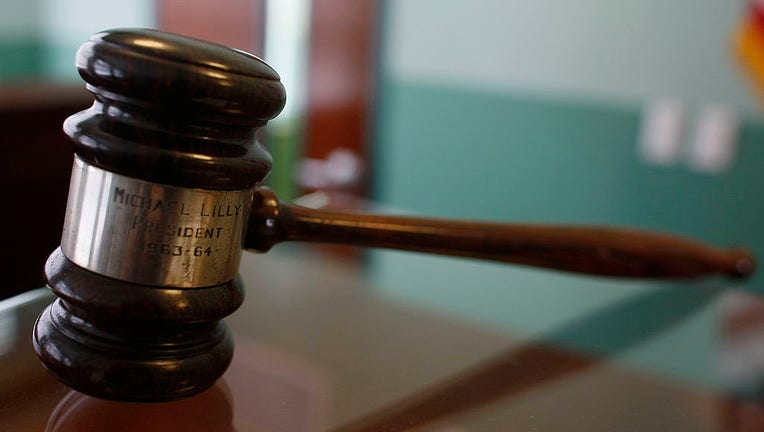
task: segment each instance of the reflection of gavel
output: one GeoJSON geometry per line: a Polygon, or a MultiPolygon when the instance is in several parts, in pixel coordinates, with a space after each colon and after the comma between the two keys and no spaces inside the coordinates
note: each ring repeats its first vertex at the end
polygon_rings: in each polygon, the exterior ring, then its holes
{"type": "Polygon", "coordinates": [[[190,396],[212,385],[230,363],[234,345],[221,319],[236,310],[243,300],[243,286],[237,274],[242,247],[264,251],[285,240],[317,241],[394,248],[503,261],[600,275],[667,278],[692,277],[717,273],[741,277],[752,273],[755,260],[744,251],[721,251],[690,241],[660,234],[604,228],[547,227],[446,221],[320,211],[279,203],[272,191],[257,187],[271,169],[271,157],[255,139],[255,131],[281,111],[286,96],[277,74],[261,60],[242,52],[188,38],[147,30],[115,30],[94,35],[78,52],[76,65],[95,97],[94,106],[67,119],[64,128],[74,144],[76,154],[61,248],[53,253],[44,268],[49,287],[60,297],[39,318],[34,331],[35,348],[46,367],[63,382],[85,393],[106,398],[143,401],[171,400],[190,396]]]}

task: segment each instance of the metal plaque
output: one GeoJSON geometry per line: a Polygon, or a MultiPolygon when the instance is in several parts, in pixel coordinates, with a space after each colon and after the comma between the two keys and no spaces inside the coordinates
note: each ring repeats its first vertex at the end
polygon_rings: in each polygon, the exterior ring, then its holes
{"type": "Polygon", "coordinates": [[[227,191],[195,189],[158,184],[109,172],[92,166],[75,156],[61,246],[64,254],[77,265],[99,274],[125,281],[143,284],[184,288],[201,287],[219,284],[232,279],[237,273],[242,252],[244,232],[252,202],[254,189],[227,191]]]}

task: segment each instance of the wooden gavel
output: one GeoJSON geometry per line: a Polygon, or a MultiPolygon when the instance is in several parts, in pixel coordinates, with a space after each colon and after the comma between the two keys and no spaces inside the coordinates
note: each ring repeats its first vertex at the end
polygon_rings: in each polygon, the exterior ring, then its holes
{"type": "Polygon", "coordinates": [[[277,73],[258,58],[238,50],[158,31],[121,29],[96,34],[78,50],[76,65],[95,98],[94,106],[67,119],[64,126],[76,153],[61,247],[52,253],[45,267],[46,282],[59,298],[40,315],[34,331],[34,346],[44,365],[61,381],[82,392],[102,398],[138,401],[163,401],[184,398],[208,388],[224,373],[233,355],[232,337],[221,320],[239,307],[245,292],[237,274],[242,248],[264,251],[281,241],[313,241],[399,249],[477,258],[608,276],[656,278],[687,278],[715,274],[744,277],[754,272],[754,258],[743,249],[719,250],[688,239],[650,232],[598,227],[553,227],[386,216],[309,209],[279,202],[272,191],[259,185],[271,170],[272,158],[255,139],[255,132],[282,110],[286,95],[277,73]]]}

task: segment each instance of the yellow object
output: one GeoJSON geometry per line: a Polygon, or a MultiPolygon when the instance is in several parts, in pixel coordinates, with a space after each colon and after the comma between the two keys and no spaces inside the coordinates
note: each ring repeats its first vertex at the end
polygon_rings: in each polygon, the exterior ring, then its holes
{"type": "Polygon", "coordinates": [[[737,31],[735,38],[735,44],[736,52],[741,64],[752,80],[760,96],[764,102],[764,23],[754,12],[737,31]]]}

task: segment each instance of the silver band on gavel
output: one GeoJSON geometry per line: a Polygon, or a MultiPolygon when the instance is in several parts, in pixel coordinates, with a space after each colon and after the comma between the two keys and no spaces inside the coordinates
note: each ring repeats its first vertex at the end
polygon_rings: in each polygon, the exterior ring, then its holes
{"type": "Polygon", "coordinates": [[[254,189],[227,191],[195,189],[158,184],[109,172],[93,166],[75,156],[61,246],[66,257],[76,264],[95,273],[133,283],[184,288],[211,286],[231,280],[237,274],[242,251],[244,231],[252,202],[254,189]]]}

